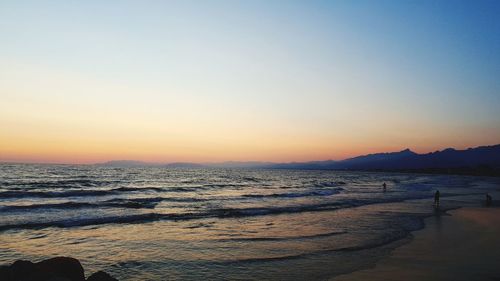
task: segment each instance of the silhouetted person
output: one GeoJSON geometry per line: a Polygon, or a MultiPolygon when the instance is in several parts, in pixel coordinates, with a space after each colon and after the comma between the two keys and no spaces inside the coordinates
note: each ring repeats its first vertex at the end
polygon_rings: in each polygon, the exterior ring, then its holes
{"type": "Polygon", "coordinates": [[[491,206],[492,200],[492,198],[487,192],[486,197],[486,206],[491,206]]]}
{"type": "Polygon", "coordinates": [[[384,181],[383,186],[383,192],[386,192],[386,184],[384,181]]]}
{"type": "Polygon", "coordinates": [[[436,207],[439,207],[440,201],[440,193],[438,189],[435,193],[434,198],[434,203],[436,207]]]}

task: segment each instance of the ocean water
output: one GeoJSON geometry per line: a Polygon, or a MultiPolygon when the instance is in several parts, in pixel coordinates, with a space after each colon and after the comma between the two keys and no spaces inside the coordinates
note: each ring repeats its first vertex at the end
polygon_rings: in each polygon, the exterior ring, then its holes
{"type": "Polygon", "coordinates": [[[224,169],[178,169],[154,167],[136,168],[117,168],[87,165],[41,165],[1,164],[0,172],[0,264],[9,264],[18,259],[41,260],[58,255],[77,257],[82,263],[87,274],[100,270],[105,270],[121,280],[325,280],[340,274],[370,266],[400,243],[408,241],[410,232],[423,227],[423,217],[439,214],[444,210],[465,206],[480,206],[487,191],[498,199],[500,186],[498,179],[476,177],[327,171],[224,169]],[[440,212],[433,207],[433,194],[438,188],[442,194],[440,212]],[[381,191],[384,181],[387,185],[387,192],[381,191]]]}

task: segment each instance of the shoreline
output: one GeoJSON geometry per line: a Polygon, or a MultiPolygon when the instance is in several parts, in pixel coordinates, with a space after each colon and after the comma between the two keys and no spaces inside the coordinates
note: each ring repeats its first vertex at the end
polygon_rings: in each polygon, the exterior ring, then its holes
{"type": "Polygon", "coordinates": [[[444,209],[423,218],[423,226],[417,230],[411,232],[405,237],[378,247],[387,249],[386,253],[368,266],[352,271],[330,277],[325,276],[325,280],[340,281],[374,280],[500,280],[500,269],[495,262],[500,260],[500,207],[461,207],[452,209],[444,209]]]}
{"type": "Polygon", "coordinates": [[[500,258],[500,208],[496,207],[487,208],[477,207],[464,207],[457,209],[446,211],[445,215],[435,215],[424,219],[425,227],[411,233],[411,241],[394,248],[389,255],[381,259],[372,267],[333,277],[329,280],[336,281],[384,280],[485,280],[500,280],[500,269],[496,263],[500,258]]]}

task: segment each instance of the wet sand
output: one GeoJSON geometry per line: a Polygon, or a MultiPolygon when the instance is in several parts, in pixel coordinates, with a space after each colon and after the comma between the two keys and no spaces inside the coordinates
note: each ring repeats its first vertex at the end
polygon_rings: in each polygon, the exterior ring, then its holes
{"type": "Polygon", "coordinates": [[[500,208],[464,208],[447,212],[451,215],[445,215],[430,217],[425,220],[425,228],[413,233],[414,239],[409,243],[397,248],[387,257],[379,261],[374,268],[357,271],[349,274],[338,276],[331,280],[338,281],[379,280],[467,280],[500,280],[500,208]]]}

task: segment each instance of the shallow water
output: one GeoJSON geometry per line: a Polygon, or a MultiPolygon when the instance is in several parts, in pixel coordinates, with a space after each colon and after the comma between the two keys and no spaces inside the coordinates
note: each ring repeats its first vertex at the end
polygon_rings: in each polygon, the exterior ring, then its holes
{"type": "Polygon", "coordinates": [[[232,279],[323,279],[367,266],[388,252],[397,240],[407,237],[409,232],[422,227],[422,218],[435,212],[432,203],[434,191],[440,189],[442,197],[441,210],[463,206],[479,206],[487,191],[498,199],[499,181],[495,179],[454,176],[317,171],[220,169],[176,169],[152,167],[142,168],[117,168],[94,166],[42,165],[4,165],[0,166],[0,264],[7,264],[17,259],[40,260],[57,255],[73,256],[81,260],[87,273],[102,270],[108,271],[121,280],[232,279]],[[387,192],[382,192],[381,184],[387,182],[387,192]]]}

